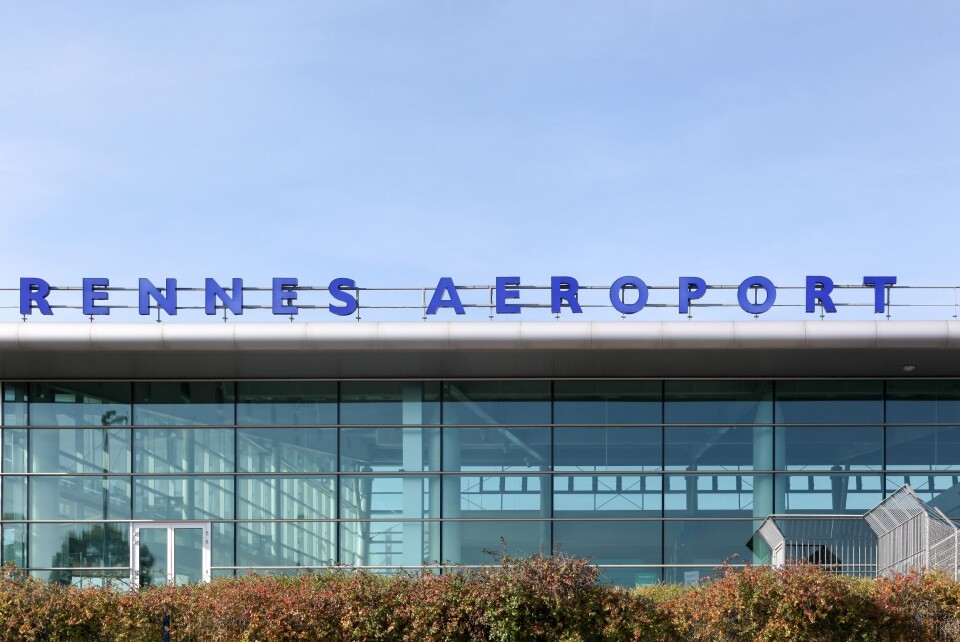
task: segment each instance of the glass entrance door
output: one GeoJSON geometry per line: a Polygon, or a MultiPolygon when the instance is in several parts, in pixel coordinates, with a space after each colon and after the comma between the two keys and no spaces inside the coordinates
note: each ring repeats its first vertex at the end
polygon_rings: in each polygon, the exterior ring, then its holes
{"type": "Polygon", "coordinates": [[[179,522],[175,523],[135,523],[131,525],[131,586],[137,588],[148,586],[179,585],[211,581],[210,522],[179,522]]]}

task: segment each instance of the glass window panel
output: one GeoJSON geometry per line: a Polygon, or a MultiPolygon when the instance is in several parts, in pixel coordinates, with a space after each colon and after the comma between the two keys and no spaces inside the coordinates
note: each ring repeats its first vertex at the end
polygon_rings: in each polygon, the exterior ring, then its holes
{"type": "Polygon", "coordinates": [[[658,584],[662,582],[662,568],[636,568],[608,567],[600,566],[601,575],[599,581],[604,584],[609,584],[628,588],[631,587],[658,584]]]}
{"type": "MultiPolygon", "coordinates": [[[[667,584],[679,584],[689,586],[696,586],[707,579],[717,577],[721,570],[718,564],[713,566],[695,567],[668,567],[663,569],[664,582],[667,584]]],[[[740,561],[739,558],[734,558],[729,564],[735,567],[739,566],[740,561]]]]}
{"type": "Polygon", "coordinates": [[[549,554],[552,550],[550,521],[474,521],[472,522],[442,522],[442,550],[443,560],[452,564],[479,565],[499,564],[502,554],[521,557],[536,554],[549,554]]]}
{"type": "Polygon", "coordinates": [[[663,490],[663,480],[661,475],[559,475],[553,478],[554,488],[553,508],[555,517],[591,517],[601,513],[605,517],[622,516],[626,517],[651,516],[660,516],[662,508],[663,490]]]}
{"type": "Polygon", "coordinates": [[[882,423],[884,419],[883,400],[883,382],[867,380],[806,380],[802,381],[778,381],[776,385],[776,419],[777,423],[802,424],[817,424],[882,423]]]}
{"type": "Polygon", "coordinates": [[[131,384],[124,382],[77,382],[55,383],[31,383],[29,393],[29,423],[35,426],[121,426],[130,424],[131,408],[131,384]]]}
{"type": "Polygon", "coordinates": [[[448,427],[443,429],[443,466],[446,471],[473,471],[480,470],[503,471],[528,471],[549,470],[551,463],[551,445],[550,428],[484,426],[480,427],[448,427]]]}
{"type": "Polygon", "coordinates": [[[234,425],[234,384],[230,382],[194,382],[135,382],[134,387],[134,424],[145,426],[234,425]]]}
{"type": "Polygon", "coordinates": [[[772,413],[772,384],[768,381],[665,381],[664,422],[674,424],[762,424],[771,423],[772,413]]]}
{"type": "Polygon", "coordinates": [[[340,437],[341,471],[385,472],[396,471],[416,472],[440,470],[440,428],[402,427],[397,426],[376,428],[341,428],[340,437]]]}
{"type": "Polygon", "coordinates": [[[883,461],[883,428],[879,426],[858,426],[848,427],[826,426],[781,426],[776,428],[776,465],[778,470],[881,470],[883,461]]]}
{"type": "Polygon", "coordinates": [[[657,424],[662,422],[662,385],[660,381],[645,381],[628,380],[624,381],[554,381],[554,424],[657,424]]]}
{"type": "Polygon", "coordinates": [[[336,487],[334,477],[310,476],[296,477],[288,476],[260,476],[256,477],[238,477],[238,519],[258,520],[263,519],[336,519],[336,487]]]}
{"type": "Polygon", "coordinates": [[[887,402],[886,411],[888,423],[960,423],[960,380],[893,380],[886,383],[886,394],[887,402]]]}
{"type": "Polygon", "coordinates": [[[433,476],[393,475],[385,476],[363,475],[365,476],[340,476],[341,519],[418,519],[439,517],[439,477],[433,476]]]}
{"type": "Polygon", "coordinates": [[[29,479],[30,518],[44,520],[130,519],[130,479],[125,477],[67,476],[34,476],[29,479]]]}
{"type": "Polygon", "coordinates": [[[395,522],[366,521],[362,522],[343,522],[340,526],[340,563],[350,566],[365,567],[381,567],[402,566],[418,568],[425,564],[436,563],[439,559],[439,539],[440,523],[415,521],[395,522]]]}
{"type": "Polygon", "coordinates": [[[234,472],[234,429],[200,428],[146,428],[134,430],[134,472],[164,473],[179,472],[234,472]]]}
{"type": "Polygon", "coordinates": [[[69,472],[82,473],[105,472],[130,472],[130,430],[123,428],[64,428],[48,429],[34,428],[29,431],[32,472],[69,472]]]}
{"type": "Polygon", "coordinates": [[[312,425],[337,424],[337,383],[322,381],[270,381],[252,382],[242,381],[237,383],[237,420],[239,425],[312,425]]]}
{"type": "Polygon", "coordinates": [[[549,424],[551,420],[550,381],[463,381],[461,382],[446,382],[443,387],[444,423],[450,425],[541,424],[549,424]]]}
{"type": "Polygon", "coordinates": [[[234,523],[228,522],[212,522],[211,527],[211,563],[212,567],[223,566],[233,566],[235,561],[234,554],[235,528],[234,523]]]}
{"type": "Polygon", "coordinates": [[[954,519],[960,518],[960,475],[927,475],[906,474],[902,475],[888,475],[886,479],[886,494],[892,493],[907,483],[920,498],[931,506],[940,510],[948,516],[954,519]]]}
{"type": "MultiPolygon", "coordinates": [[[[110,523],[66,524],[47,523],[30,525],[29,564],[34,568],[69,567],[129,567],[129,525],[110,523]]],[[[60,582],[60,576],[55,576],[51,580],[60,582]]]]}
{"type": "Polygon", "coordinates": [[[3,452],[2,471],[6,473],[27,472],[27,430],[23,428],[4,428],[0,433],[2,438],[3,452]]]}
{"type": "Polygon", "coordinates": [[[914,470],[960,470],[960,426],[889,426],[886,430],[886,453],[887,469],[914,470]]]}
{"type": "Polygon", "coordinates": [[[636,471],[659,470],[662,464],[662,427],[608,427],[594,426],[590,427],[558,427],[554,429],[554,470],[560,471],[567,470],[599,471],[616,470],[631,470],[636,471]]]}
{"type": "Polygon", "coordinates": [[[666,426],[664,430],[664,455],[667,470],[772,470],[774,449],[773,428],[769,426],[666,426]]]}
{"type": "Polygon", "coordinates": [[[27,524],[2,524],[2,555],[0,555],[0,561],[4,564],[12,563],[21,568],[26,568],[26,560],[27,524]]]}
{"type": "Polygon", "coordinates": [[[664,480],[666,488],[664,500],[664,515],[670,517],[765,517],[773,512],[773,483],[771,475],[723,475],[699,474],[695,475],[665,475],[664,480]]]}
{"type": "Polygon", "coordinates": [[[187,477],[138,477],[134,479],[134,519],[173,520],[194,520],[201,521],[233,518],[234,492],[232,477],[212,477],[191,476],[187,477]]]}
{"type": "Polygon", "coordinates": [[[648,521],[555,521],[553,528],[553,548],[563,554],[587,558],[594,564],[658,564],[662,563],[661,520],[650,520],[648,521]]]}
{"type": "Polygon", "coordinates": [[[23,426],[27,425],[27,404],[28,384],[24,383],[5,383],[3,386],[3,425],[8,426],[23,426]]]}
{"type": "Polygon", "coordinates": [[[340,384],[341,389],[340,424],[352,425],[440,424],[440,382],[364,381],[345,381],[340,384]]]}
{"type": "Polygon", "coordinates": [[[252,567],[314,567],[331,566],[336,564],[336,522],[311,522],[289,521],[287,522],[237,522],[237,566],[252,567]]]}
{"type": "MultiPolygon", "coordinates": [[[[664,560],[666,564],[700,565],[707,567],[693,582],[710,574],[725,561],[736,564],[751,560],[752,554],[747,545],[753,536],[754,528],[754,520],[672,520],[664,522],[664,560]]],[[[695,569],[677,569],[670,574],[668,581],[677,581],[684,582],[684,572],[695,569]]]]}
{"type": "Polygon", "coordinates": [[[859,475],[837,473],[839,474],[813,474],[809,475],[779,474],[775,476],[775,512],[781,513],[862,514],[876,506],[884,497],[882,476],[878,474],[859,475]]]}
{"type": "Polygon", "coordinates": [[[21,520],[26,519],[26,486],[27,482],[26,477],[3,476],[2,481],[2,520],[21,520]]]}
{"type": "Polygon", "coordinates": [[[551,478],[547,475],[444,475],[443,480],[443,518],[467,518],[488,519],[500,517],[504,518],[549,517],[551,495],[550,484],[551,478]]]}
{"type": "Polygon", "coordinates": [[[336,470],[337,428],[275,427],[267,428],[241,428],[237,429],[238,472],[320,472],[336,470]]]}

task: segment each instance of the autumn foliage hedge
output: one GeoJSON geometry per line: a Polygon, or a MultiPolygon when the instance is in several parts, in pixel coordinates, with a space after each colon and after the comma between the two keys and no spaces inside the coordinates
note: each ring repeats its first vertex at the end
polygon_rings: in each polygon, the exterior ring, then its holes
{"type": "Polygon", "coordinates": [[[599,571],[586,561],[558,556],[503,560],[501,565],[479,570],[459,569],[440,575],[430,573],[384,577],[362,572],[331,572],[293,576],[255,576],[217,580],[208,585],[144,589],[136,594],[108,588],[76,588],[46,584],[7,566],[0,581],[0,640],[160,641],[162,615],[171,615],[171,640],[490,641],[519,641],[804,640],[921,641],[957,639],[960,610],[960,584],[937,574],[917,574],[873,581],[834,576],[808,564],[774,571],[766,568],[719,569],[716,576],[697,587],[657,586],[626,590],[598,583],[599,571]]]}

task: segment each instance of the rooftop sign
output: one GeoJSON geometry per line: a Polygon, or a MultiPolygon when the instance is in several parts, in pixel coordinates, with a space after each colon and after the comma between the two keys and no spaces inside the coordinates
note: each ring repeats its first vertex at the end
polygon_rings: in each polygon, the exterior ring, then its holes
{"type": "MultiPolygon", "coordinates": [[[[79,308],[87,316],[109,315],[112,309],[134,307],[143,317],[162,311],[174,317],[181,309],[194,309],[199,306],[183,306],[178,303],[178,291],[203,292],[203,311],[208,315],[230,312],[238,316],[251,309],[268,309],[273,315],[294,316],[302,309],[324,308],[335,316],[359,316],[361,287],[351,278],[334,278],[325,286],[301,286],[297,278],[274,277],[269,288],[246,288],[242,278],[233,278],[228,285],[207,277],[202,288],[179,286],[176,278],[167,278],[161,286],[146,278],[140,278],[137,288],[112,288],[108,278],[83,278],[80,288],[57,288],[41,278],[23,277],[19,286],[19,309],[24,318],[37,312],[43,315],[53,315],[56,308],[79,308]],[[137,293],[137,306],[110,304],[111,293],[132,291],[137,293]],[[270,305],[245,305],[244,293],[269,291],[270,305]],[[66,305],[61,301],[62,291],[80,289],[82,305],[66,305]],[[324,293],[319,302],[312,299],[317,292],[324,293]]],[[[422,289],[422,305],[397,307],[422,308],[424,318],[441,314],[465,315],[465,307],[483,307],[498,315],[520,314],[523,307],[548,307],[546,303],[533,303],[523,298],[533,290],[548,290],[550,311],[555,314],[565,311],[575,314],[582,314],[581,290],[588,290],[571,276],[552,276],[549,287],[524,286],[518,276],[498,276],[491,286],[458,286],[451,277],[441,277],[435,287],[422,289]],[[462,291],[484,289],[489,292],[489,303],[464,306],[462,291]]],[[[699,276],[683,276],[669,289],[676,290],[675,303],[659,307],[675,307],[679,314],[688,314],[692,305],[709,304],[710,289],[736,288],[738,306],[746,313],[759,315],[771,310],[777,299],[777,288],[768,277],[751,275],[736,286],[712,286],[699,276]]],[[[609,306],[623,315],[634,315],[648,306],[650,287],[638,276],[622,276],[613,281],[609,288],[590,286],[591,290],[608,289],[609,306]]],[[[836,284],[829,276],[815,275],[804,278],[804,313],[836,313],[837,304],[834,300],[836,284]]],[[[873,290],[873,312],[882,314],[887,310],[889,289],[897,282],[896,276],[864,276],[860,287],[873,290]]]]}

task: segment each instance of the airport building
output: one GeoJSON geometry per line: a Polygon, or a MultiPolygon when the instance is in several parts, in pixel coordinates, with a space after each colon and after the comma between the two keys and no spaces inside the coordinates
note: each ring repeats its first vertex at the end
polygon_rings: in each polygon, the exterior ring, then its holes
{"type": "Polygon", "coordinates": [[[215,576],[262,572],[291,573],[340,565],[386,572],[447,564],[475,565],[495,562],[502,551],[515,555],[554,551],[591,558],[616,583],[692,582],[722,563],[765,561],[750,543],[755,529],[770,513],[862,514],[905,483],[950,517],[960,518],[960,328],[956,321],[625,321],[497,322],[231,323],[0,323],[0,379],[2,383],[2,557],[47,580],[65,583],[203,581],[215,576]]]}

